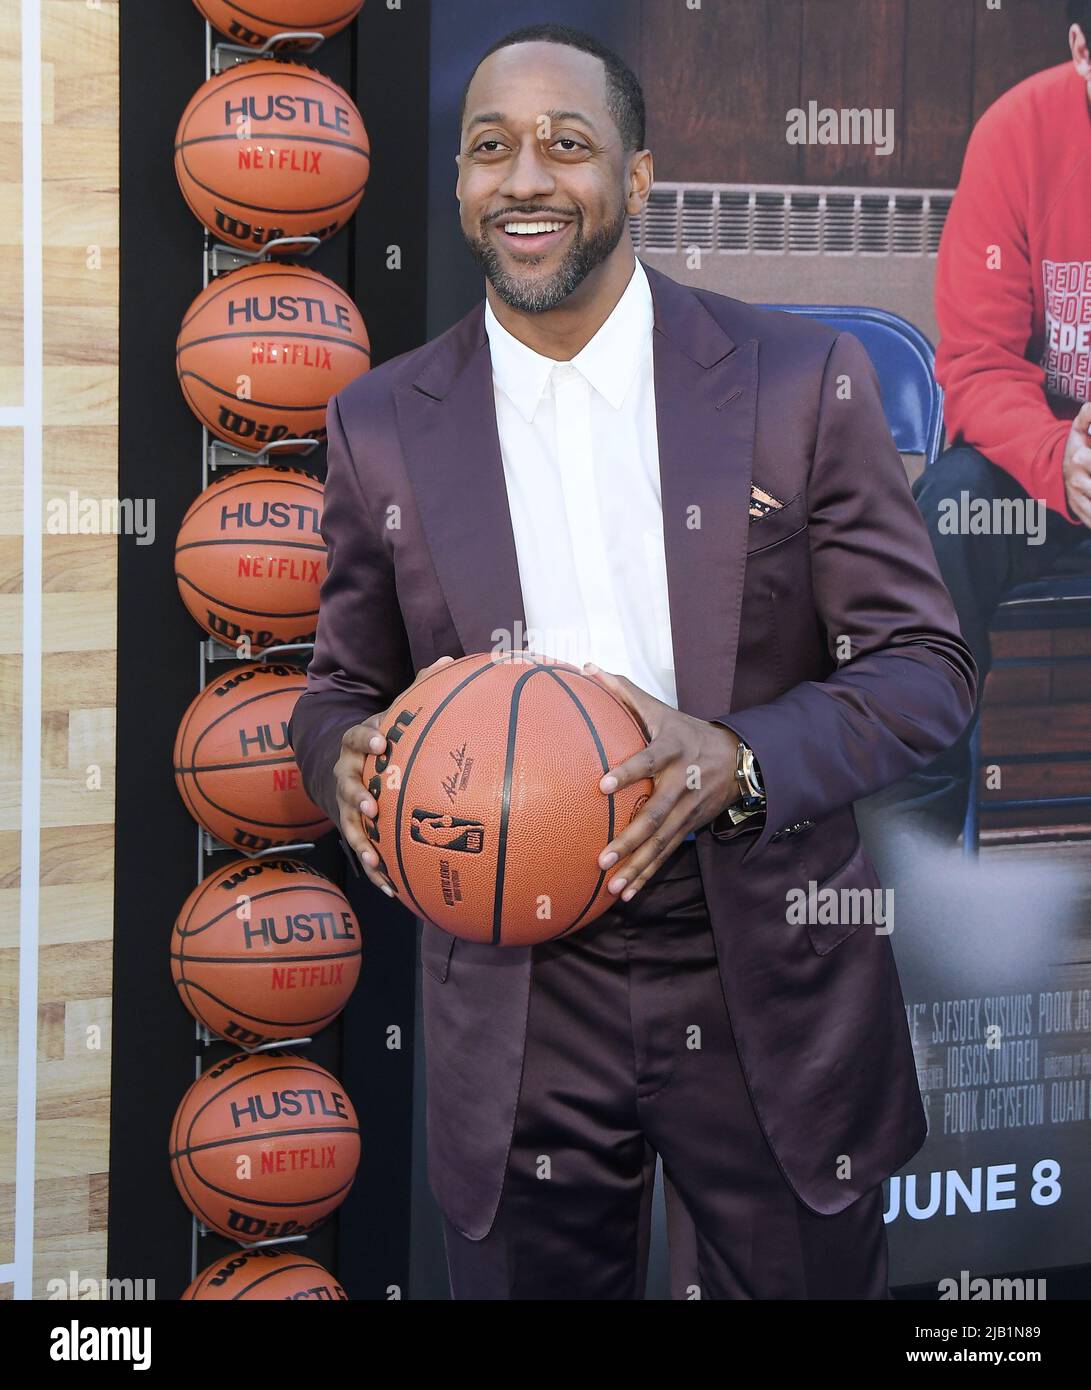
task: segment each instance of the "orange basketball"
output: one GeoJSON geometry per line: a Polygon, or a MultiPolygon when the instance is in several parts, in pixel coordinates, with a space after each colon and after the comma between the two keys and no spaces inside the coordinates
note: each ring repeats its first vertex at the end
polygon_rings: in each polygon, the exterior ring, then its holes
{"type": "MultiPolygon", "coordinates": [[[[370,367],[370,345],[363,319],[350,297],[331,279],[304,266],[266,262],[245,266],[213,280],[196,298],[184,318],[176,343],[176,369],[181,389],[192,411],[214,436],[251,454],[273,442],[289,439],[325,439],[325,412],[330,397],[370,367]]],[[[296,452],[286,445],[278,453],[296,452]]]]}
{"type": "Polygon", "coordinates": [[[320,533],[323,484],[299,468],[272,466],[240,469],[218,479],[196,498],[184,517],[175,545],[175,573],[182,599],[192,616],[206,631],[226,645],[236,647],[244,636],[255,653],[276,643],[313,641],[316,627],[320,587],[326,573],[326,549],[320,533]]]}
{"type": "Polygon", "coordinates": [[[361,1148],[356,1113],[340,1084],[327,1070],[303,1057],[277,1049],[255,1054],[237,1053],[205,1072],[188,1088],[174,1115],[169,1142],[170,1170],[183,1201],[206,1227],[243,1244],[312,1231],[342,1202],[354,1180],[361,1148]]]}
{"type": "Polygon", "coordinates": [[[370,148],[363,120],[348,93],[321,72],[298,63],[258,59],[230,68],[206,81],[192,97],[179,122],[174,149],[175,172],[184,198],[199,220],[221,241],[252,251],[278,238],[312,236],[327,240],[349,220],[361,200],[369,172],[370,148]]]}
{"type": "Polygon", "coordinates": [[[503,945],[526,945],[563,935],[591,922],[615,901],[605,886],[611,875],[598,866],[597,855],[629,822],[654,788],[648,779],[606,795],[597,787],[602,775],[647,744],[637,720],[613,695],[572,665],[518,652],[467,656],[433,672],[413,688],[404,707],[392,707],[383,730],[389,744],[382,755],[365,759],[365,783],[378,804],[377,817],[364,826],[398,895],[417,914],[460,938],[503,945]]]}
{"type": "Polygon", "coordinates": [[[255,1249],[236,1251],[207,1266],[181,1295],[181,1301],[257,1301],[290,1300],[346,1301],[348,1297],[340,1283],[316,1261],[296,1252],[295,1248],[260,1247],[255,1249]]]}
{"type": "Polygon", "coordinates": [[[219,841],[250,854],[281,845],[311,841],[331,828],[328,820],[307,796],[288,739],[288,727],[294,705],[306,686],[305,674],[297,667],[285,664],[255,663],[231,669],[199,693],[183,716],[174,745],[174,768],[177,787],[191,815],[219,841]]]}
{"type": "MultiPolygon", "coordinates": [[[[235,43],[261,47],[270,38],[285,31],[303,31],[331,36],[347,26],[361,10],[364,0],[240,0],[193,0],[198,9],[213,26],[235,43]]],[[[285,43],[283,47],[296,46],[285,43]]]]}
{"type": "Polygon", "coordinates": [[[345,894],[325,876],[298,860],[265,858],[229,864],[203,880],[187,899],[175,923],[171,943],[171,973],[184,1005],[213,1032],[249,1049],[274,1041],[308,1036],[327,1026],[344,1007],[358,979],[362,949],[358,925],[345,894]]]}

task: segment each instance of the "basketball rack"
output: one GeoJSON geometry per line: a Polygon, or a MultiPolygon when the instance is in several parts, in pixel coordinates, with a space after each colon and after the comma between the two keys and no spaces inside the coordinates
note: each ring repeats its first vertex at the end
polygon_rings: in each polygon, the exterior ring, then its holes
{"type": "Polygon", "coordinates": [[[326,40],[324,35],[314,31],[282,31],[272,36],[261,46],[238,45],[215,38],[211,27],[206,21],[206,51],[205,66],[206,80],[230,68],[262,58],[274,57],[284,51],[303,56],[309,56],[318,50],[326,40]]]}
{"type": "MultiPolygon", "coordinates": [[[[302,1036],[298,1037],[274,1040],[252,1047],[239,1043],[233,1042],[232,1044],[248,1055],[256,1055],[266,1051],[275,1050],[295,1046],[307,1045],[313,1040],[311,1036],[302,1036]]],[[[198,1024],[199,1036],[206,1046],[222,1040],[214,1034],[203,1024],[198,1024]]]]}
{"type": "Polygon", "coordinates": [[[268,464],[276,460],[276,455],[284,455],[288,462],[295,458],[305,458],[315,451],[320,441],[310,438],[285,438],[271,442],[258,451],[251,453],[217,439],[211,433],[203,426],[203,474],[204,486],[211,482],[213,474],[223,469],[253,467],[268,464]]]}
{"type": "MultiPolygon", "coordinates": [[[[224,470],[266,464],[278,457],[304,458],[317,448],[320,440],[291,438],[272,441],[253,454],[216,439],[202,426],[201,487],[206,489],[215,474],[224,470]]],[[[202,286],[224,274],[249,264],[275,260],[278,253],[301,258],[311,255],[321,243],[318,237],[276,238],[253,252],[221,243],[205,230],[202,255],[202,286]]],[[[273,36],[259,49],[215,41],[212,26],[205,22],[205,79],[250,61],[288,50],[296,54],[312,54],[324,43],[324,36],[310,31],[284,31],[273,36]]],[[[313,851],[315,842],[298,842],[270,847],[250,853],[219,840],[202,827],[197,827],[196,874],[199,885],[213,869],[208,860],[230,853],[252,861],[313,851]]],[[[208,636],[198,644],[198,685],[203,691],[217,663],[241,660],[238,650],[208,636]]],[[[293,660],[314,650],[312,642],[281,643],[264,649],[251,658],[256,661],[293,660]]],[[[204,1049],[223,1039],[195,1020],[195,1080],[202,1074],[204,1049]]],[[[279,1048],[308,1046],[313,1040],[308,1035],[248,1047],[233,1042],[239,1051],[252,1055],[279,1048]]],[[[248,1242],[236,1242],[243,1251],[306,1242],[307,1232],[248,1242]]],[[[196,1216],[192,1218],[191,1277],[196,1277],[200,1265],[198,1240],[211,1232],[196,1216]]]]}
{"type": "Polygon", "coordinates": [[[205,236],[205,257],[203,282],[205,287],[215,278],[246,265],[272,261],[282,254],[302,259],[310,256],[321,244],[321,239],[315,236],[282,237],[270,239],[264,246],[253,251],[215,240],[206,229],[205,236]]]}

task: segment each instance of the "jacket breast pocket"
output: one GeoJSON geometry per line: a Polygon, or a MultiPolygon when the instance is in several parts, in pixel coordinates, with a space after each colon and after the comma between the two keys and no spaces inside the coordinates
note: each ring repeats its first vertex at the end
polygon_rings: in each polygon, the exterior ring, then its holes
{"type": "Polygon", "coordinates": [[[821,955],[827,954],[854,934],[864,925],[883,929],[885,913],[879,879],[859,837],[856,846],[848,858],[831,874],[816,885],[812,895],[809,884],[805,919],[806,929],[814,950],[821,955]]]}
{"type": "Polygon", "coordinates": [[[802,491],[781,507],[749,522],[747,536],[747,554],[751,555],[769,548],[803,530],[807,524],[806,496],[802,491]]]}
{"type": "Polygon", "coordinates": [[[439,928],[431,922],[424,919],[418,919],[421,927],[420,954],[422,968],[441,983],[446,980],[455,941],[455,937],[439,928]]]}

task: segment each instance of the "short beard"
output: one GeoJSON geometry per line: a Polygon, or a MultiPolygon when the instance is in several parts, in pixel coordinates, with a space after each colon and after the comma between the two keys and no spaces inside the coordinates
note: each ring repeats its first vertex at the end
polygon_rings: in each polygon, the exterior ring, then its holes
{"type": "Polygon", "coordinates": [[[627,215],[622,205],[614,221],[602,227],[588,238],[584,236],[580,225],[555,274],[543,281],[524,282],[503,269],[498,253],[486,236],[475,238],[464,232],[463,236],[476,264],[483,270],[490,284],[503,301],[515,310],[528,313],[542,313],[556,308],[579,287],[588,274],[606,259],[618,244],[627,224],[627,215]]]}

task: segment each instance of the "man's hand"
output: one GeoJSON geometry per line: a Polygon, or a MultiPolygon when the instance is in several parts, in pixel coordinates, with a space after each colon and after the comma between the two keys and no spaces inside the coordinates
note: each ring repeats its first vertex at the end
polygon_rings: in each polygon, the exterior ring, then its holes
{"type": "Polygon", "coordinates": [[[1086,526],[1091,526],[1091,438],[1088,433],[1091,428],[1091,403],[1085,403],[1074,420],[1066,444],[1063,460],[1063,472],[1068,506],[1073,514],[1086,526]]]}
{"type": "Polygon", "coordinates": [[[597,861],[603,870],[618,866],[607,888],[628,901],[658,869],[689,832],[707,824],[740,798],[735,771],[738,739],[730,730],[685,714],[661,702],[624,677],[604,672],[589,663],[583,671],[608,689],[638,716],[651,736],[645,748],[613,769],[600,780],[599,787],[605,794],[645,778],[652,778],[656,789],[626,829],[607,845],[597,861]]]}
{"type": "Polygon", "coordinates": [[[372,716],[347,730],[343,735],[340,756],[334,768],[341,835],[359,859],[370,882],[390,896],[395,896],[395,889],[378,867],[380,860],[363,827],[363,817],[374,818],[378,811],[377,802],[367,791],[363,781],[364,762],[367,754],[382,755],[387,742],[379,727],[387,722],[391,711],[402,706],[413,687],[426,675],[443,665],[453,662],[455,657],[443,656],[431,665],[421,669],[410,687],[395,699],[387,709],[372,716]]]}

